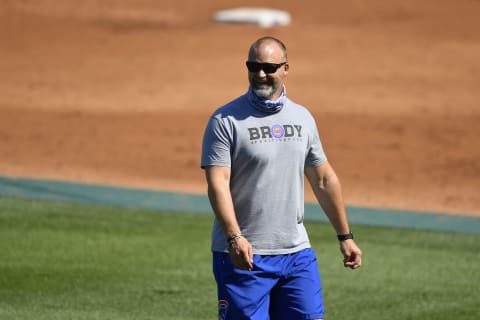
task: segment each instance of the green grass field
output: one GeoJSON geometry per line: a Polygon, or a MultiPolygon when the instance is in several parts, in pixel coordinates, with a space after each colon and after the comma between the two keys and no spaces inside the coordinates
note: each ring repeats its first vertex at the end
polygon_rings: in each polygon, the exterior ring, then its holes
{"type": "MultiPolygon", "coordinates": [[[[121,209],[117,208],[0,198],[0,319],[49,319],[136,319],[216,319],[216,288],[211,272],[209,244],[212,216],[121,209]]],[[[319,257],[319,265],[323,280],[327,319],[436,319],[480,319],[480,291],[477,286],[480,281],[480,236],[473,235],[354,226],[357,242],[364,250],[364,266],[358,271],[344,270],[333,231],[329,225],[308,222],[307,226],[314,247],[319,257]]]]}

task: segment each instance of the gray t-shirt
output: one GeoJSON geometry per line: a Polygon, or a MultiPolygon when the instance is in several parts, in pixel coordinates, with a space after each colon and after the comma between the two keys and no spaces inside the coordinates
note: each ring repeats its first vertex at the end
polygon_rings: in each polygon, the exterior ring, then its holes
{"type": "MultiPolygon", "coordinates": [[[[310,247],[308,236],[303,224],[304,214],[304,166],[313,167],[320,165],[326,161],[314,119],[307,109],[293,102],[287,98],[283,107],[279,112],[272,114],[261,111],[251,106],[245,94],[217,110],[212,116],[206,128],[203,139],[201,166],[223,166],[231,168],[230,188],[236,215],[241,231],[252,245],[254,254],[271,255],[292,253],[310,247]]],[[[212,235],[212,251],[228,252],[228,244],[219,222],[215,219],[212,235]]]]}

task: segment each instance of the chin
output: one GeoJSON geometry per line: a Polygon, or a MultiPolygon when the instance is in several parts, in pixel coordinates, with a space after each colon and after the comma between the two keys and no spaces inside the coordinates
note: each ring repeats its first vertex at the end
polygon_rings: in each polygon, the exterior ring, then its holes
{"type": "Polygon", "coordinates": [[[253,90],[256,95],[261,98],[269,100],[273,95],[274,91],[273,92],[272,88],[254,88],[253,90]]]}

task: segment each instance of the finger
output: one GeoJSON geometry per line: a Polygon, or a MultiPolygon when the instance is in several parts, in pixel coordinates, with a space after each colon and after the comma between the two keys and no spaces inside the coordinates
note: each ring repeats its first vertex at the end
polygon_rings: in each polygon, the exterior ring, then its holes
{"type": "Polygon", "coordinates": [[[246,269],[251,270],[253,269],[253,257],[251,248],[249,246],[249,249],[245,253],[243,257],[245,265],[246,265],[246,269]]]}
{"type": "Polygon", "coordinates": [[[238,256],[235,260],[234,264],[236,268],[244,270],[248,270],[250,269],[247,262],[245,260],[243,256],[238,256]]]}
{"type": "Polygon", "coordinates": [[[241,251],[235,250],[234,252],[233,250],[229,253],[232,262],[235,267],[239,269],[247,269],[247,266],[245,262],[244,256],[241,251]]]}
{"type": "Polygon", "coordinates": [[[350,267],[350,269],[353,265],[353,262],[349,261],[345,261],[347,262],[344,262],[344,267],[350,267]]]}
{"type": "Polygon", "coordinates": [[[349,254],[345,254],[344,257],[343,261],[344,267],[349,267],[351,264],[351,256],[349,254]]]}
{"type": "Polygon", "coordinates": [[[352,269],[356,269],[360,267],[361,267],[361,257],[356,255],[354,256],[352,256],[349,261],[345,261],[344,264],[345,267],[349,267],[352,269]]]}
{"type": "Polygon", "coordinates": [[[355,266],[354,264],[355,269],[361,267],[362,263],[361,256],[356,256],[355,259],[355,266]]]}

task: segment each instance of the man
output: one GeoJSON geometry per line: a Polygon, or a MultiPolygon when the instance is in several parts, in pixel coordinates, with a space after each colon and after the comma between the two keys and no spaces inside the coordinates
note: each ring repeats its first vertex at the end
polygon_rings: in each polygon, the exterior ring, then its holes
{"type": "Polygon", "coordinates": [[[323,151],[314,119],[304,107],[296,104],[286,97],[285,80],[289,70],[286,47],[281,41],[272,37],[263,37],[254,42],[249,51],[247,65],[250,86],[248,92],[219,109],[211,117],[204,134],[201,165],[205,169],[210,202],[216,216],[212,234],[213,270],[218,287],[219,319],[322,319],[324,315],[321,285],[315,254],[312,249],[303,223],[304,213],[304,174],[308,179],[319,202],[337,233],[344,258],[344,266],[355,269],[361,266],[361,252],[355,243],[348,224],[339,181],[323,151]]]}

